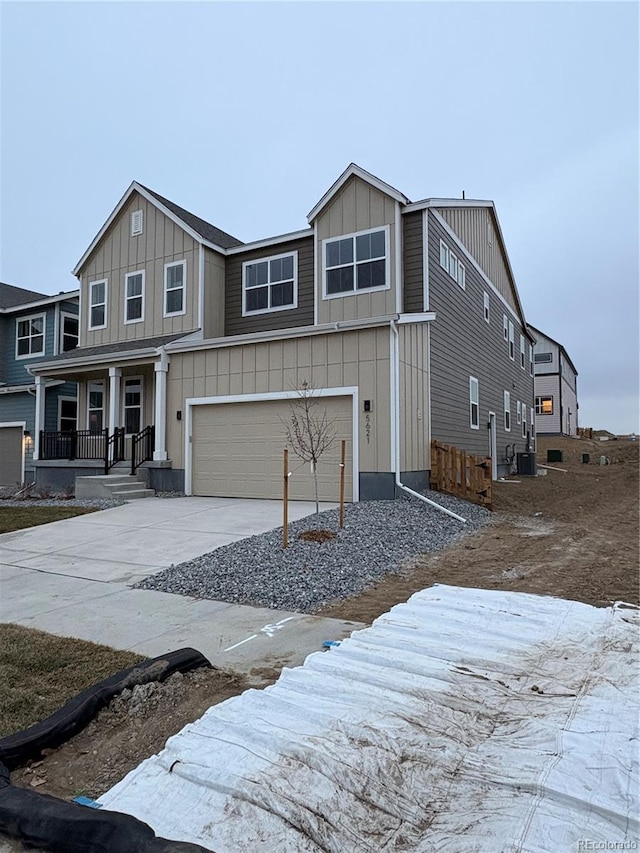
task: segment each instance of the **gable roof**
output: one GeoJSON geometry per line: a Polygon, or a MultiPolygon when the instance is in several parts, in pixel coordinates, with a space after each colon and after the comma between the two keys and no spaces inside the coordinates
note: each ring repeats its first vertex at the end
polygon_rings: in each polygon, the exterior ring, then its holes
{"type": "Polygon", "coordinates": [[[537,334],[542,336],[558,347],[559,349],[564,355],[566,359],[569,363],[576,376],[579,374],[566,350],[562,344],[554,339],[545,332],[536,328],[530,324],[528,324],[529,327],[534,334],[537,334]]]}
{"type": "Polygon", "coordinates": [[[0,282],[0,309],[10,308],[47,298],[47,294],[33,291],[0,282]]]}
{"type": "Polygon", "coordinates": [[[342,188],[351,177],[357,177],[404,205],[409,204],[410,200],[405,195],[395,188],[360,167],[356,163],[351,163],[322,197],[309,213],[307,219],[310,224],[329,203],[342,188]]]}
{"type": "Polygon", "coordinates": [[[135,181],[133,181],[85,252],[72,271],[77,276],[88,259],[133,193],[137,192],[170,219],[181,227],[195,240],[223,253],[227,248],[242,245],[241,241],[177,205],[135,181]]]}

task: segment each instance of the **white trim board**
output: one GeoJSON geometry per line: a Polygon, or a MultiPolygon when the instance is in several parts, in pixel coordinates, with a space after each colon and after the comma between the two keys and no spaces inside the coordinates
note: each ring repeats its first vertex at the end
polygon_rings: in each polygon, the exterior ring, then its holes
{"type": "MultiPolygon", "coordinates": [[[[184,449],[185,469],[185,494],[192,495],[192,458],[193,408],[197,406],[237,403],[246,403],[297,399],[300,395],[297,390],[205,397],[185,398],[185,445],[184,449]]],[[[359,500],[359,389],[356,385],[330,388],[314,389],[314,397],[337,397],[352,396],[352,500],[355,504],[359,500]]]]}

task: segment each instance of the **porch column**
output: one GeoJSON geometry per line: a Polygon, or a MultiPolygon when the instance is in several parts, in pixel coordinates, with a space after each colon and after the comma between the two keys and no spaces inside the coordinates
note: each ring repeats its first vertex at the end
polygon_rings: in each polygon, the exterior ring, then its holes
{"type": "Polygon", "coordinates": [[[115,429],[119,426],[120,416],[120,394],[121,376],[122,372],[120,368],[109,367],[109,402],[108,425],[108,430],[110,435],[114,433],[115,429]]]}
{"type": "Polygon", "coordinates": [[[167,376],[169,359],[165,351],[162,351],[160,361],[154,363],[155,377],[155,411],[154,415],[155,435],[155,448],[153,456],[154,461],[167,461],[166,440],[167,396],[167,376]]]}
{"type": "Polygon", "coordinates": [[[45,429],[45,388],[42,377],[38,375],[35,378],[36,401],[35,399],[35,427],[34,446],[33,459],[37,461],[40,457],[40,431],[45,429]]]}

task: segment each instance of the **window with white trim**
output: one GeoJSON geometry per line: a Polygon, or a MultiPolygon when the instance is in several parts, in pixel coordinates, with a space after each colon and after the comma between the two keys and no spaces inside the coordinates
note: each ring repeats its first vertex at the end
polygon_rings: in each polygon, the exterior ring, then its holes
{"type": "Polygon", "coordinates": [[[535,422],[534,409],[532,406],[530,409],[531,438],[534,443],[535,447],[535,439],[536,435],[535,430],[535,422]]]}
{"type": "Polygon", "coordinates": [[[96,329],[105,328],[107,324],[107,318],[106,311],[107,301],[108,279],[89,282],[89,330],[96,329]]]}
{"type": "Polygon", "coordinates": [[[16,359],[22,359],[44,354],[45,348],[45,314],[40,314],[16,318],[16,359]]]}
{"type": "Polygon", "coordinates": [[[447,245],[443,240],[440,240],[440,265],[457,283],[463,290],[466,288],[466,271],[464,265],[456,255],[447,245]]]}
{"type": "Polygon", "coordinates": [[[77,399],[68,397],[58,397],[58,430],[61,432],[71,432],[77,430],[77,399]]]}
{"type": "Polygon", "coordinates": [[[78,346],[79,326],[79,319],[77,315],[61,313],[60,345],[58,350],[62,353],[74,349],[78,346]]]}
{"type": "Polygon", "coordinates": [[[264,313],[291,309],[297,307],[297,252],[294,252],[243,263],[243,316],[256,313],[264,313]]]}
{"type": "Polygon", "coordinates": [[[479,429],[479,386],[478,379],[470,375],[469,380],[470,417],[470,427],[473,429],[479,429]]]}
{"type": "Polygon", "coordinates": [[[526,360],[525,356],[526,352],[525,345],[525,340],[524,335],[520,334],[520,357],[521,367],[524,371],[526,368],[526,360]]]}
{"type": "Polygon", "coordinates": [[[513,322],[509,321],[509,357],[511,360],[515,360],[515,347],[514,326],[513,322]]]}
{"type": "Polygon", "coordinates": [[[185,302],[186,260],[168,263],[164,267],[164,316],[167,317],[185,314],[186,309],[185,302]]]}
{"type": "Polygon", "coordinates": [[[381,290],[390,288],[388,277],[387,228],[360,232],[335,239],[323,240],[324,281],[325,285],[324,297],[329,298],[353,294],[363,290],[381,290]]]}
{"type": "Polygon", "coordinates": [[[126,434],[135,434],[141,432],[142,414],[142,379],[139,377],[125,379],[123,390],[123,401],[124,423],[126,434]]]}
{"type": "Polygon", "coordinates": [[[92,432],[99,432],[103,430],[104,408],[104,382],[94,382],[88,384],[87,395],[87,417],[88,429],[92,432]]]}
{"type": "Polygon", "coordinates": [[[454,252],[450,251],[449,254],[449,273],[452,278],[457,282],[458,263],[458,258],[454,252]]]}
{"type": "Polygon", "coordinates": [[[143,233],[143,209],[131,212],[131,236],[135,236],[139,235],[143,233]]]}
{"type": "Polygon", "coordinates": [[[522,407],[522,437],[526,439],[527,431],[527,407],[523,402],[522,407]]]}
{"type": "Polygon", "coordinates": [[[510,392],[504,390],[504,427],[505,431],[511,431],[511,423],[510,400],[510,392]]]}
{"type": "Polygon", "coordinates": [[[141,322],[143,320],[144,306],[144,286],[145,272],[143,270],[125,274],[125,313],[124,320],[125,324],[141,322]]]}
{"type": "Polygon", "coordinates": [[[466,286],[465,267],[463,263],[458,259],[457,270],[457,282],[461,289],[465,290],[466,286]]]}
{"type": "Polygon", "coordinates": [[[541,396],[535,398],[535,411],[536,415],[553,415],[553,396],[541,396]]]}
{"type": "Polygon", "coordinates": [[[505,341],[508,341],[508,319],[506,314],[503,314],[503,336],[505,341]]]}
{"type": "Polygon", "coordinates": [[[517,417],[517,423],[521,425],[522,417],[522,405],[520,400],[518,400],[517,403],[516,407],[517,417]]]}
{"type": "Polygon", "coordinates": [[[449,250],[447,246],[444,241],[440,240],[440,266],[448,272],[449,272],[449,250]]]}
{"type": "Polygon", "coordinates": [[[531,376],[535,375],[534,374],[534,364],[533,349],[533,345],[529,343],[529,371],[531,376]]]}
{"type": "Polygon", "coordinates": [[[484,302],[484,318],[487,323],[490,323],[490,298],[488,293],[485,291],[483,296],[484,302]]]}

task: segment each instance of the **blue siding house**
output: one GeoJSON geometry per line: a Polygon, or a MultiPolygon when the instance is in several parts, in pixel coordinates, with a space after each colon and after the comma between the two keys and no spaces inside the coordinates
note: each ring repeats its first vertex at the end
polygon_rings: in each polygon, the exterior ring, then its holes
{"type": "Polygon", "coordinates": [[[36,431],[41,429],[53,431],[75,429],[77,417],[77,389],[75,383],[44,379],[44,394],[40,412],[36,411],[35,378],[29,371],[30,366],[44,357],[57,355],[75,348],[78,343],[78,313],[79,291],[73,291],[51,296],[0,282],[0,485],[13,485],[34,482],[33,453],[36,431]]]}

